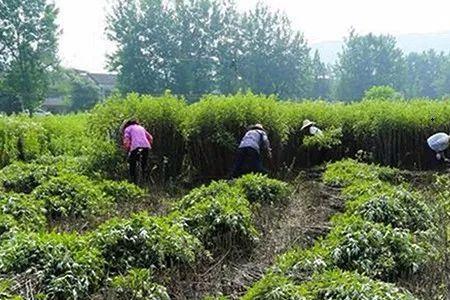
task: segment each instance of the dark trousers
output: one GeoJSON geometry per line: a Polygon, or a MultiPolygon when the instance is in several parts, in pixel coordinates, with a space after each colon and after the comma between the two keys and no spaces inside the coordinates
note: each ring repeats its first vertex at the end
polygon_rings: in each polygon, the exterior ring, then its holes
{"type": "Polygon", "coordinates": [[[128,159],[129,165],[129,170],[130,178],[133,183],[137,183],[137,178],[136,169],[138,161],[140,161],[142,170],[142,177],[146,176],[147,171],[149,152],[149,148],[138,148],[130,152],[128,159]]]}
{"type": "Polygon", "coordinates": [[[236,157],[234,168],[232,174],[232,178],[236,178],[246,174],[253,173],[258,173],[267,174],[268,172],[263,166],[261,154],[253,148],[249,147],[239,148],[236,157]]]}

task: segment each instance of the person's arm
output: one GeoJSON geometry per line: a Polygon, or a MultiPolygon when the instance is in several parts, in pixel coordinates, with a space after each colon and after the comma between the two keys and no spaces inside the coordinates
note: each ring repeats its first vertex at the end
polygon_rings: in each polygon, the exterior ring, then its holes
{"type": "Polygon", "coordinates": [[[272,151],[269,139],[268,138],[267,133],[264,132],[262,135],[263,140],[263,144],[266,151],[267,151],[269,159],[270,158],[272,158],[272,151]]]}
{"type": "Polygon", "coordinates": [[[148,141],[151,146],[153,145],[153,138],[151,134],[146,130],[145,133],[146,137],[148,141]]]}
{"type": "Polygon", "coordinates": [[[131,146],[131,135],[128,129],[129,128],[125,129],[123,139],[123,148],[127,151],[129,151],[131,146]]]}

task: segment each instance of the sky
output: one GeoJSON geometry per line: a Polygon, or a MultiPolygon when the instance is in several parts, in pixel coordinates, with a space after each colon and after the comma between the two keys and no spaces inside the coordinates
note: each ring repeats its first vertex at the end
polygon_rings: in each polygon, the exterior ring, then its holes
{"type": "MultiPolygon", "coordinates": [[[[450,0],[379,0],[375,1],[359,0],[262,0],[271,7],[285,12],[292,21],[294,28],[300,30],[311,45],[321,42],[342,40],[348,33],[351,28],[362,34],[371,32],[397,35],[413,33],[430,33],[450,31],[450,0]]],[[[106,24],[106,16],[112,0],[53,0],[60,11],[58,22],[61,30],[59,55],[63,66],[81,69],[93,72],[103,72],[107,71],[106,56],[114,51],[114,45],[107,40],[104,31],[106,24]]],[[[255,5],[258,0],[236,0],[239,6],[243,10],[249,9],[255,5]]]]}

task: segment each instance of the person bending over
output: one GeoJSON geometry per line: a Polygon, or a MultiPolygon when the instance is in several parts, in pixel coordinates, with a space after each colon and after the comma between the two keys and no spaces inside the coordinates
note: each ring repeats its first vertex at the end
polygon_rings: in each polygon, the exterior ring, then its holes
{"type": "Polygon", "coordinates": [[[272,156],[270,144],[266,131],[261,124],[256,124],[251,126],[250,126],[241,141],[237,153],[235,165],[233,170],[232,177],[236,178],[249,173],[258,173],[267,174],[268,172],[263,166],[261,151],[266,151],[270,160],[272,156]]]}
{"type": "Polygon", "coordinates": [[[133,119],[126,122],[123,128],[123,144],[125,149],[128,153],[129,173],[130,179],[132,183],[138,184],[137,180],[136,167],[139,160],[140,160],[142,170],[142,177],[146,176],[148,162],[149,152],[152,147],[153,141],[153,137],[144,127],[140,125],[138,121],[133,119]]]}
{"type": "Polygon", "coordinates": [[[445,157],[444,152],[448,149],[450,141],[450,136],[445,133],[441,132],[433,135],[427,139],[428,146],[436,153],[436,159],[439,160],[449,163],[450,161],[449,159],[445,157]]]}

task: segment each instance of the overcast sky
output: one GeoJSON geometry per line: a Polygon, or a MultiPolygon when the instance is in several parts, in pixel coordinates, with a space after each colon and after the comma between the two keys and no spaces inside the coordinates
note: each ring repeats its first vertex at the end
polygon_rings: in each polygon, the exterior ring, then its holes
{"type": "MultiPolygon", "coordinates": [[[[375,1],[359,0],[265,0],[264,2],[274,8],[284,11],[291,19],[295,27],[302,31],[310,44],[325,41],[333,41],[340,40],[348,34],[350,28],[355,28],[358,33],[389,33],[395,35],[411,33],[429,33],[450,31],[450,0],[379,0],[375,1]]],[[[62,33],[60,41],[60,57],[64,66],[83,69],[93,72],[101,72],[106,70],[105,55],[113,50],[104,33],[106,22],[105,17],[111,0],[54,0],[60,10],[59,22],[62,33]]],[[[241,9],[248,9],[255,5],[258,0],[237,0],[241,9]]]]}

